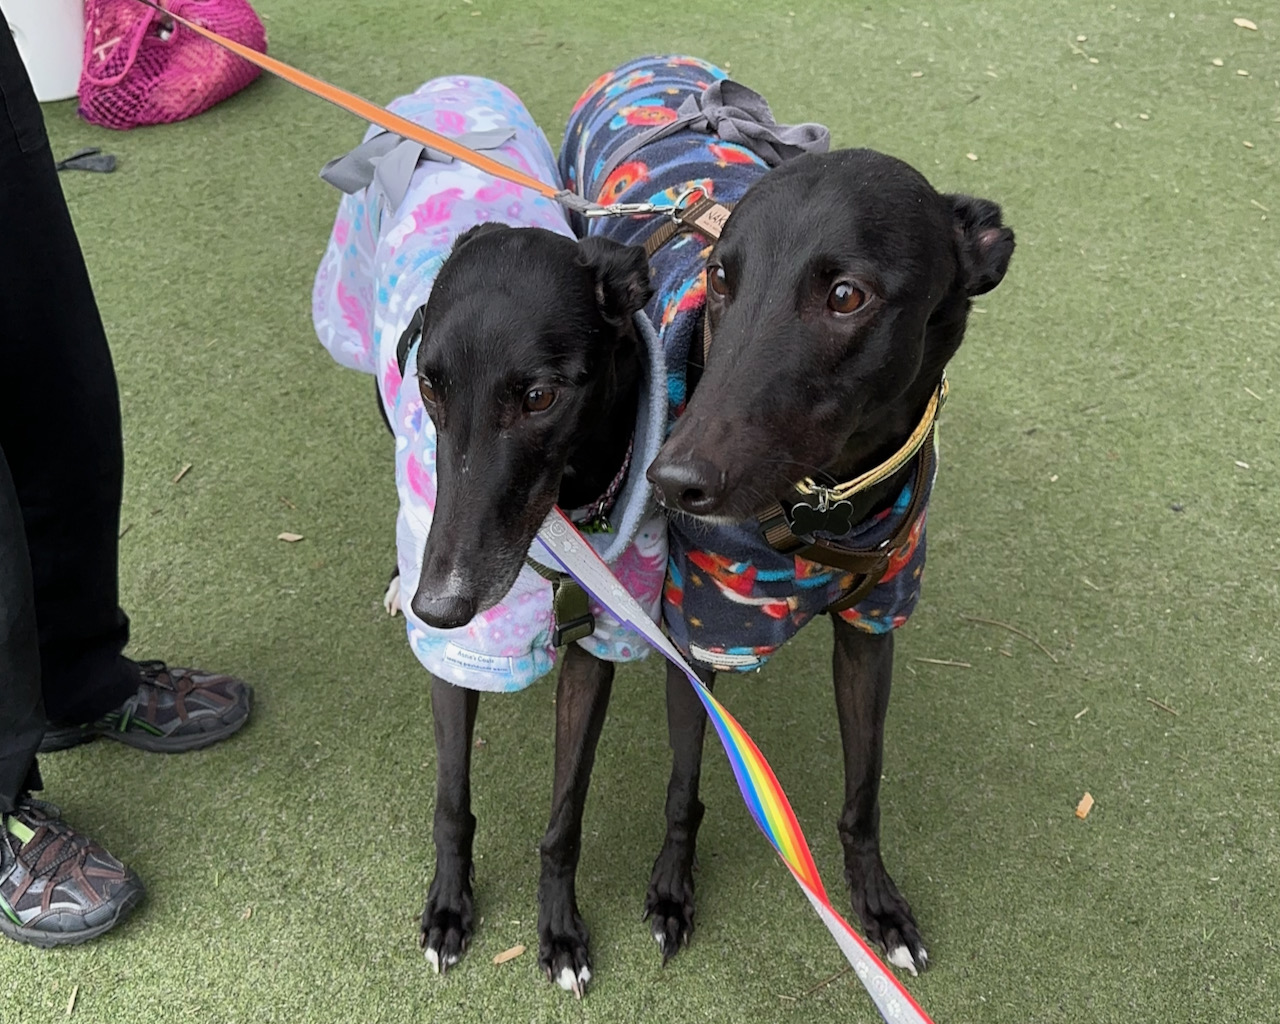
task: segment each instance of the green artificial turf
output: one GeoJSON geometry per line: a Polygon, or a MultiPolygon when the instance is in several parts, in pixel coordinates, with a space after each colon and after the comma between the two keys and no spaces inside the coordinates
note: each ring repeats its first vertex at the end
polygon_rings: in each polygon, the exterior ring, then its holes
{"type": "MultiPolygon", "coordinates": [[[[933,968],[908,988],[942,1022],[1264,1021],[1277,1019],[1280,707],[1277,670],[1280,203],[1280,25],[1274,5],[1220,2],[811,4],[770,0],[605,5],[556,0],[437,2],[260,0],[274,55],[383,102],[440,73],[496,76],[514,88],[557,142],[572,101],[599,72],[641,52],[682,49],[716,60],[768,97],[780,119],[828,122],[837,145],[869,145],[904,157],[941,188],[999,200],[1019,242],[1006,283],[978,301],[945,414],[925,598],[900,640],[882,794],[884,856],[924,929],[933,968]],[[961,617],[999,619],[1038,637],[1049,654],[1004,629],[961,617]],[[1085,822],[1072,813],[1086,789],[1098,802],[1085,822]]],[[[127,459],[121,580],[137,654],[235,671],[257,686],[256,717],[232,742],[183,757],[144,754],[105,742],[42,759],[48,796],[143,876],[150,896],[126,926],[82,949],[43,952],[0,943],[0,1019],[7,1023],[66,1019],[113,1022],[400,1021],[876,1021],[870,1002],[842,967],[841,955],[744,811],[720,749],[708,740],[696,937],[665,971],[638,912],[660,838],[667,763],[660,663],[621,669],[588,804],[578,897],[592,931],[596,979],[579,1005],[536,972],[536,846],[549,809],[553,685],[482,701],[474,768],[478,928],[470,954],[443,980],[430,974],[416,945],[416,920],[430,875],[433,756],[427,679],[378,602],[394,555],[392,457],[365,378],[338,368],[315,341],[309,321],[309,287],[337,202],[315,172],[360,137],[360,123],[276,80],[264,80],[207,114],[177,125],[117,134],[84,125],[69,102],[45,108],[56,154],[98,144],[120,157],[116,174],[63,176],[121,377],[127,459]],[[531,951],[500,967],[491,957],[520,942],[531,951]]],[[[774,763],[839,905],[845,906],[836,826],[843,771],[829,680],[829,627],[815,625],[758,675],[724,680],[721,694],[774,763]]]]}

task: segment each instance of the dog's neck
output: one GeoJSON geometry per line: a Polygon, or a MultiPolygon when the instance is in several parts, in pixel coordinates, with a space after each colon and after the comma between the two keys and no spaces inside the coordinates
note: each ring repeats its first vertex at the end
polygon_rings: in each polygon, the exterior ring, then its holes
{"type": "Polygon", "coordinates": [[[564,509],[576,509],[595,503],[613,483],[627,457],[635,433],[638,402],[643,370],[635,345],[622,343],[617,346],[613,357],[605,368],[590,410],[584,418],[584,430],[567,458],[557,503],[564,509]]]}
{"type": "MultiPolygon", "coordinates": [[[[927,355],[919,372],[900,400],[895,400],[848,438],[837,457],[823,472],[837,481],[849,480],[891,458],[902,446],[918,425],[939,385],[947,363],[958,348],[964,332],[964,315],[958,318],[949,310],[950,315],[930,323],[926,340],[927,355]]],[[[912,459],[900,470],[879,484],[853,496],[850,500],[854,507],[852,521],[859,522],[892,503],[915,472],[916,460],[912,459]]]]}

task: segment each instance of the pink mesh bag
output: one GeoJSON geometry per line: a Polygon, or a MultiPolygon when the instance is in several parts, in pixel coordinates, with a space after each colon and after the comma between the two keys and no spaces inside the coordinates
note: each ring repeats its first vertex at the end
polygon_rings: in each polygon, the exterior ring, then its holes
{"type": "MultiPolygon", "coordinates": [[[[196,115],[244,88],[261,73],[255,66],[135,0],[86,0],[86,33],[83,66],[79,86],[79,114],[89,122],[115,129],[174,122],[196,115]]],[[[247,0],[167,0],[166,7],[173,13],[263,53],[267,49],[265,28],[247,0]]]]}

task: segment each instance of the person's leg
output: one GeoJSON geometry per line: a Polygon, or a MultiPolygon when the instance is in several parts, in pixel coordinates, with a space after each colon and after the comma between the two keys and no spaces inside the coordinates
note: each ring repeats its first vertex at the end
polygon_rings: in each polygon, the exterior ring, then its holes
{"type": "Polygon", "coordinates": [[[34,595],[21,509],[4,453],[0,448],[0,933],[16,940],[43,947],[81,943],[104,933],[124,918],[143,896],[141,881],[99,845],[66,824],[55,807],[29,797],[41,784],[34,757],[46,726],[42,703],[34,595]]]}
{"type": "Polygon", "coordinates": [[[40,669],[31,576],[20,508],[4,454],[0,448],[0,816],[13,812],[23,792],[41,788],[34,757],[45,729],[45,716],[41,698],[40,669]]]}
{"type": "Polygon", "coordinates": [[[0,268],[0,438],[21,504],[34,585],[45,709],[52,722],[87,722],[122,704],[139,686],[138,668],[120,655],[128,636],[128,620],[118,605],[117,552],[123,461],[117,386],[106,338],[44,130],[41,113],[10,33],[0,32],[0,268]]]}
{"type": "Polygon", "coordinates": [[[118,605],[118,535],[123,463],[119,399],[111,357],[85,265],[52,160],[41,113],[10,34],[0,31],[0,238],[0,445],[6,453],[22,512],[34,586],[44,705],[49,723],[40,749],[57,750],[104,734],[145,749],[180,753],[219,741],[237,731],[249,716],[253,691],[242,682],[226,675],[169,667],[161,662],[134,663],[121,655],[128,638],[128,620],[118,605]]]}

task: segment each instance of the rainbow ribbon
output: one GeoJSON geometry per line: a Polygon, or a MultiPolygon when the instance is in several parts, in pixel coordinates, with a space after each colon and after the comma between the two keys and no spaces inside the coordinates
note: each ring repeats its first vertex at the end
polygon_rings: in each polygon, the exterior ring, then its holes
{"type": "Polygon", "coordinates": [[[933,1024],[930,1018],[851,926],[832,906],[792,807],[767,760],[745,730],[705,686],[674,645],[621,584],[571,521],[556,507],[538,532],[538,540],[555,561],[620,621],[640,633],[688,678],[714,725],[751,816],[777,852],[840,947],[885,1021],[891,1024],[933,1024]]]}

